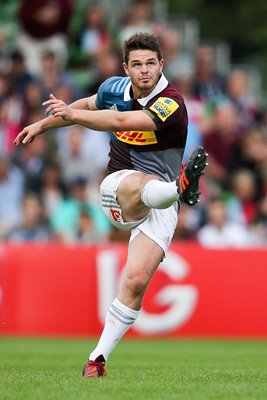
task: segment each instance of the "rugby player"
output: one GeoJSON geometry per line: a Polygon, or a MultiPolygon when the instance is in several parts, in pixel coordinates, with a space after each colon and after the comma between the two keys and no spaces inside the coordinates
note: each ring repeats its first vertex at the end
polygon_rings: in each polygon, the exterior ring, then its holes
{"type": "Polygon", "coordinates": [[[188,120],[186,107],[183,98],[168,82],[162,71],[164,62],[159,42],[153,35],[146,33],[133,34],[124,44],[123,55],[123,65],[126,77],[113,76],[104,81],[95,95],[81,99],[69,105],[51,94],[50,99],[45,102],[47,117],[23,129],[14,140],[15,145],[30,143],[37,136],[50,129],[74,124],[78,124],[95,130],[112,132],[109,157],[108,174],[100,186],[102,206],[108,218],[115,227],[125,230],[131,230],[124,278],[118,293],[107,313],[105,325],[97,346],[91,353],[83,371],[83,377],[102,377],[106,375],[105,364],[112,351],[123,336],[133,324],[140,313],[143,297],[150,280],[164,257],[173,237],[177,222],[180,203],[183,202],[191,206],[198,202],[200,194],[198,187],[199,180],[205,169],[207,154],[202,146],[194,150],[187,165],[181,166],[187,135],[188,120]]]}

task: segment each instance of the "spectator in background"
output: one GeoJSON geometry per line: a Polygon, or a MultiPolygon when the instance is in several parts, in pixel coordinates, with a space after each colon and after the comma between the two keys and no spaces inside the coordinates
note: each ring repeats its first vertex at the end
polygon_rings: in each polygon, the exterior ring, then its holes
{"type": "MultiPolygon", "coordinates": [[[[75,125],[69,128],[67,136],[67,147],[64,152],[60,153],[59,162],[62,173],[64,183],[68,185],[71,182],[76,180],[74,179],[81,177],[86,180],[88,178],[94,178],[94,170],[92,160],[90,160],[83,151],[83,143],[85,132],[85,128],[79,125],[75,125]]],[[[95,158],[97,155],[95,153],[95,158]]]]}
{"type": "Polygon", "coordinates": [[[237,149],[239,145],[242,132],[239,125],[238,115],[235,110],[227,99],[222,98],[218,100],[215,106],[213,118],[213,127],[209,130],[204,137],[204,145],[209,155],[209,166],[208,177],[210,181],[221,189],[227,188],[229,183],[229,172],[237,149]]]}
{"type": "Polygon", "coordinates": [[[14,154],[13,160],[14,164],[18,166],[24,172],[25,180],[25,192],[34,192],[38,194],[40,193],[41,186],[41,182],[40,178],[44,167],[47,161],[47,157],[46,148],[47,143],[44,140],[42,136],[28,146],[21,148],[14,154]]]}
{"type": "Polygon", "coordinates": [[[260,119],[260,123],[262,128],[262,132],[264,133],[265,138],[267,138],[267,108],[265,104],[264,110],[263,108],[262,113],[260,119]]]}
{"type": "Polygon", "coordinates": [[[112,76],[116,76],[121,74],[122,72],[121,70],[122,68],[119,57],[116,53],[110,52],[105,52],[100,54],[99,54],[96,60],[95,69],[95,78],[93,82],[89,86],[87,92],[92,95],[98,91],[99,87],[103,81],[112,76]]]}
{"type": "MultiPolygon", "coordinates": [[[[108,158],[109,148],[109,141],[110,139],[108,134],[99,135],[99,131],[89,129],[85,129],[83,136],[82,147],[82,151],[85,156],[90,162],[90,170],[88,173],[89,178],[91,183],[90,187],[95,184],[97,193],[99,194],[99,190],[98,191],[99,184],[103,179],[107,172],[106,168],[109,157],[108,158]]],[[[97,197],[99,201],[99,195],[97,197]]]]}
{"type": "Polygon", "coordinates": [[[267,195],[266,195],[262,198],[261,198],[258,204],[257,216],[256,217],[256,222],[253,227],[253,231],[255,235],[258,239],[259,244],[261,244],[266,247],[267,243],[267,195]]]}
{"type": "Polygon", "coordinates": [[[193,80],[194,86],[194,94],[198,99],[212,100],[213,97],[224,94],[225,92],[225,85],[224,78],[219,75],[216,70],[216,62],[214,50],[211,46],[207,45],[201,45],[196,49],[195,58],[195,71],[193,80]]]}
{"type": "Polygon", "coordinates": [[[193,60],[191,54],[183,50],[182,38],[176,29],[166,26],[160,31],[159,36],[161,45],[164,50],[164,58],[166,63],[165,72],[166,77],[172,82],[174,82],[181,77],[190,76],[190,80],[192,79],[192,75],[194,71],[194,67],[193,60]]]}
{"type": "Polygon", "coordinates": [[[240,248],[251,247],[253,243],[252,237],[247,229],[242,225],[235,222],[230,222],[227,218],[227,211],[224,202],[219,198],[212,198],[207,205],[207,221],[205,225],[199,229],[197,236],[198,241],[203,247],[216,249],[233,248],[240,248]]]}
{"type": "Polygon", "coordinates": [[[26,86],[23,91],[23,104],[22,123],[29,123],[35,119],[33,118],[37,118],[38,117],[36,116],[41,114],[40,108],[41,110],[42,97],[41,88],[39,82],[35,80],[34,80],[29,83],[26,86]]]}
{"type": "Polygon", "coordinates": [[[205,114],[205,103],[199,99],[193,98],[192,87],[192,81],[190,72],[181,72],[179,71],[176,76],[173,80],[173,84],[177,91],[182,94],[184,98],[187,105],[188,119],[188,132],[187,141],[183,157],[183,161],[187,162],[193,149],[199,145],[202,145],[203,141],[203,135],[205,114]]]}
{"type": "Polygon", "coordinates": [[[120,43],[122,43],[135,33],[144,32],[151,33],[151,34],[155,33],[156,26],[155,21],[153,17],[154,11],[154,7],[153,1],[149,0],[133,0],[124,19],[121,23],[121,28],[119,34],[119,39],[120,43]]]}
{"type": "Polygon", "coordinates": [[[0,73],[3,74],[8,73],[10,68],[10,56],[12,51],[12,47],[9,42],[7,36],[6,32],[4,28],[0,27],[0,73]]]}
{"type": "Polygon", "coordinates": [[[88,201],[88,182],[82,177],[77,177],[69,184],[68,191],[69,189],[68,198],[62,200],[62,201],[55,210],[51,217],[50,223],[54,233],[54,236],[56,240],[68,243],[75,243],[77,240],[77,233],[79,230],[81,212],[87,212],[91,218],[96,235],[102,240],[105,239],[110,229],[110,225],[104,213],[103,212],[99,203],[92,203],[88,201]]]}
{"type": "Polygon", "coordinates": [[[74,241],[75,241],[80,244],[81,243],[87,244],[98,243],[103,242],[104,238],[102,234],[97,230],[95,229],[94,222],[90,213],[89,213],[87,208],[81,208],[80,213],[78,219],[78,225],[75,232],[74,233],[74,241]]]}
{"type": "Polygon", "coordinates": [[[20,130],[21,126],[22,114],[23,106],[21,93],[17,93],[13,91],[12,82],[10,76],[6,74],[0,74],[0,154],[10,154],[14,148],[13,141],[17,134],[20,130]]]}
{"type": "Polygon", "coordinates": [[[66,66],[68,52],[67,48],[68,38],[68,29],[72,13],[73,5],[72,0],[21,0],[18,12],[18,18],[21,26],[21,30],[18,36],[17,46],[24,56],[28,72],[36,76],[40,75],[41,67],[41,58],[43,53],[47,51],[53,51],[57,56],[62,69],[66,66]]]}
{"type": "Polygon", "coordinates": [[[91,5],[86,12],[84,24],[85,25],[80,36],[81,47],[82,51],[86,57],[88,64],[89,68],[95,67],[99,56],[110,52],[112,45],[113,40],[111,32],[109,30],[108,21],[106,16],[102,8],[96,5],[91,5]]]}
{"type": "Polygon", "coordinates": [[[262,176],[262,196],[266,196],[267,194],[267,158],[266,156],[264,164],[261,166],[262,176]]]}
{"type": "Polygon", "coordinates": [[[175,78],[173,78],[173,85],[184,98],[187,105],[188,117],[188,135],[187,142],[183,159],[186,162],[189,158],[192,149],[199,145],[203,144],[204,137],[206,133],[210,132],[213,126],[213,120],[212,115],[210,111],[210,107],[206,99],[201,99],[194,96],[193,89],[193,77],[192,72],[189,67],[188,71],[184,69],[180,70],[176,70],[175,78]]]}
{"type": "Polygon", "coordinates": [[[254,174],[250,170],[246,169],[240,169],[235,171],[231,177],[231,187],[232,195],[227,202],[227,213],[230,220],[248,227],[255,223],[257,211],[256,193],[256,180],[254,174]]]}
{"type": "Polygon", "coordinates": [[[0,154],[0,237],[5,235],[7,231],[11,229],[21,221],[21,207],[22,201],[24,194],[24,176],[22,171],[11,163],[9,157],[0,154]]]}
{"type": "Polygon", "coordinates": [[[232,164],[233,169],[246,168],[252,170],[255,174],[259,164],[260,164],[266,159],[267,153],[267,141],[264,135],[263,130],[259,127],[256,126],[244,132],[246,133],[241,137],[239,145],[234,158],[232,164]]]}
{"type": "Polygon", "coordinates": [[[197,231],[198,231],[200,224],[201,213],[201,209],[198,204],[197,206],[193,208],[186,206],[188,205],[183,205],[180,210],[179,215],[179,222],[177,225],[176,230],[174,235],[174,239],[179,240],[188,240],[192,241],[196,240],[197,231]]]}
{"type": "Polygon", "coordinates": [[[259,105],[258,105],[255,97],[252,93],[250,88],[248,75],[244,70],[238,69],[233,69],[227,78],[227,94],[233,106],[236,110],[239,117],[240,125],[245,129],[251,128],[256,122],[258,117],[259,111],[259,105]]]}
{"type": "Polygon", "coordinates": [[[107,134],[99,135],[100,133],[77,125],[75,126],[68,127],[57,131],[58,158],[62,173],[63,180],[66,184],[77,177],[89,177],[90,182],[98,182],[99,177],[106,169],[108,159],[109,143],[110,138],[107,134]]]}
{"type": "Polygon", "coordinates": [[[13,88],[16,93],[23,94],[27,86],[28,85],[33,82],[33,78],[31,74],[27,72],[23,55],[22,54],[19,50],[14,50],[10,55],[10,61],[9,76],[12,83],[13,88]]]}
{"type": "Polygon", "coordinates": [[[42,203],[37,195],[32,193],[26,193],[22,203],[22,220],[20,224],[14,227],[6,234],[5,239],[10,242],[47,242],[51,239],[51,235],[48,227],[44,219],[42,203]]]}
{"type": "Polygon", "coordinates": [[[257,199],[258,199],[266,193],[267,193],[267,189],[264,188],[266,163],[267,157],[267,137],[264,133],[264,131],[261,126],[255,126],[247,131],[242,137],[238,147],[235,153],[235,156],[232,162],[231,170],[239,170],[240,168],[244,168],[250,170],[254,174],[256,181],[255,195],[257,199]]]}
{"type": "Polygon", "coordinates": [[[63,184],[61,171],[58,163],[52,161],[45,164],[45,165],[42,171],[41,178],[40,176],[41,181],[40,196],[44,209],[44,215],[47,221],[49,221],[56,209],[63,200],[66,194],[66,186],[63,184]]]}
{"type": "Polygon", "coordinates": [[[73,101],[82,94],[77,84],[70,73],[61,70],[60,61],[57,54],[53,51],[47,51],[42,54],[40,61],[40,73],[38,82],[41,88],[42,100],[43,101],[49,96],[51,92],[57,93],[57,95],[61,95],[66,101],[73,101]],[[66,87],[65,94],[63,97],[62,88],[66,87]]]}

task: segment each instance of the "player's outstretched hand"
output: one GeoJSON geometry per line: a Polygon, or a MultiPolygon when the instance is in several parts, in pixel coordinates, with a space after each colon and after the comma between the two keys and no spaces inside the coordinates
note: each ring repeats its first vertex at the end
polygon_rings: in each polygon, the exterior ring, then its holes
{"type": "Polygon", "coordinates": [[[73,115],[73,109],[67,105],[62,100],[58,99],[52,94],[50,94],[50,99],[44,102],[43,104],[44,106],[48,106],[45,112],[46,114],[50,113],[55,117],[61,117],[65,120],[68,121],[72,121],[73,115]]]}
{"type": "Polygon", "coordinates": [[[26,127],[20,132],[18,134],[14,140],[13,142],[15,145],[31,143],[35,138],[36,137],[42,133],[43,133],[43,129],[41,127],[39,122],[36,122],[26,127]]]}

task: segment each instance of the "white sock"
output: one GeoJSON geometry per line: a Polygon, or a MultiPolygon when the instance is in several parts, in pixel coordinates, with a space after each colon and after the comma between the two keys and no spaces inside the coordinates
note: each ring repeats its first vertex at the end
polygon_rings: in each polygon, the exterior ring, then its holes
{"type": "Polygon", "coordinates": [[[141,194],[141,201],[150,208],[163,209],[170,207],[173,203],[179,199],[179,196],[177,188],[176,182],[164,182],[157,180],[150,180],[144,187],[141,194]]]}
{"type": "Polygon", "coordinates": [[[106,318],[105,325],[98,343],[96,348],[94,350],[89,356],[89,360],[95,360],[99,355],[103,355],[106,361],[110,354],[120,340],[123,336],[129,329],[135,321],[138,316],[140,311],[133,310],[124,305],[117,299],[115,299],[109,309],[106,318]]]}

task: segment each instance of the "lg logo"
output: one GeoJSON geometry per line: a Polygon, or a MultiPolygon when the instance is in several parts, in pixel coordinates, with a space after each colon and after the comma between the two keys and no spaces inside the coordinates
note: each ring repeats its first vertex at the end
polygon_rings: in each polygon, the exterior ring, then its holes
{"type": "MultiPolygon", "coordinates": [[[[134,325],[134,329],[141,334],[153,334],[166,333],[183,326],[193,313],[196,308],[198,295],[197,288],[189,284],[179,284],[178,281],[182,280],[187,276],[190,267],[183,258],[170,250],[166,258],[159,268],[162,273],[166,274],[173,283],[168,284],[159,291],[155,296],[153,300],[158,306],[168,306],[164,312],[158,313],[149,313],[143,309],[140,314],[134,325]]],[[[106,250],[100,252],[97,257],[97,274],[98,296],[98,314],[100,319],[104,325],[107,310],[117,293],[117,289],[121,278],[119,270],[119,257],[115,250],[106,250]]]]}

